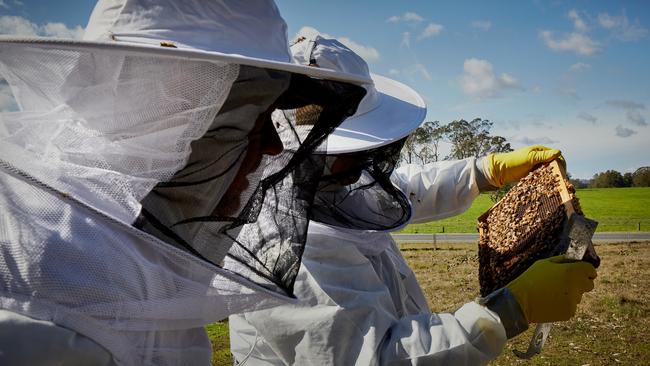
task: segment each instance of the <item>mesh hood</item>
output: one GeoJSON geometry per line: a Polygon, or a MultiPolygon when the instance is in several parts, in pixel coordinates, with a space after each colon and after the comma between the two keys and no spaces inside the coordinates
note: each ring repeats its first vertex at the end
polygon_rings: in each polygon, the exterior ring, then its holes
{"type": "Polygon", "coordinates": [[[322,178],[315,198],[313,210],[313,220],[333,226],[357,230],[387,231],[397,229],[407,224],[411,216],[411,209],[407,197],[391,182],[390,177],[399,160],[399,155],[405,139],[375,149],[353,153],[332,155],[327,155],[326,171],[322,178]]]}
{"type": "MultiPolygon", "coordinates": [[[[67,306],[94,318],[99,303],[112,303],[116,306],[103,307],[101,317],[124,320],[126,328],[151,329],[174,325],[177,329],[260,306],[265,302],[249,293],[264,288],[267,294],[291,295],[306,237],[308,217],[326,159],[314,151],[325,148],[325,138],[343,119],[353,114],[364,93],[363,88],[339,82],[312,79],[303,75],[210,61],[131,53],[126,49],[85,49],[33,44],[0,44],[0,73],[10,85],[21,110],[0,115],[0,169],[4,183],[0,203],[6,216],[0,228],[0,240],[4,249],[0,271],[4,279],[0,303],[29,313],[30,303],[42,302],[67,306]],[[317,105],[310,129],[290,124],[280,131],[284,151],[275,155],[260,155],[252,166],[245,167],[253,142],[253,131],[276,109],[288,114],[317,105]],[[200,272],[200,280],[193,281],[193,295],[224,296],[219,306],[186,322],[178,321],[182,302],[183,278],[194,279],[200,272]],[[73,290],[80,286],[79,277],[84,277],[85,297],[73,290]],[[157,304],[167,301],[177,305],[158,309],[157,304]],[[226,196],[232,204],[229,209],[221,209],[226,196]],[[104,290],[108,281],[115,284],[111,291],[104,290]],[[26,265],[14,266],[13,260],[25,261],[26,265]],[[237,191],[230,190],[243,177],[237,191]],[[46,266],[52,270],[31,271],[46,266]],[[210,272],[221,280],[210,280],[210,272]],[[179,279],[164,283],[166,277],[179,279]]],[[[80,326],[64,322],[74,330],[80,326]]],[[[269,137],[261,130],[259,138],[269,137]]]]}
{"type": "MultiPolygon", "coordinates": [[[[240,74],[217,120],[239,118],[257,119],[258,123],[267,123],[278,133],[284,148],[281,153],[256,160],[258,168],[248,173],[246,181],[247,189],[240,193],[238,209],[234,212],[224,212],[222,204],[215,206],[212,198],[201,193],[203,186],[208,185],[212,179],[223,175],[216,155],[203,152],[193,152],[186,168],[178,172],[170,181],[159,184],[144,201],[142,228],[199,256],[271,289],[291,294],[306,239],[307,227],[314,196],[325,166],[326,137],[340,122],[353,113],[364,92],[363,88],[333,81],[317,80],[301,75],[242,66],[240,74]],[[303,109],[313,109],[308,126],[289,123],[272,125],[271,114],[293,115],[303,109]],[[161,209],[160,202],[165,206],[174,201],[174,207],[186,206],[184,210],[173,213],[167,208],[161,209]],[[204,206],[199,197],[204,197],[213,204],[204,206]],[[243,101],[247,104],[244,109],[236,107],[243,101]],[[250,105],[251,100],[268,102],[250,105]],[[193,160],[198,154],[205,158],[193,160]]],[[[208,135],[217,135],[216,131],[210,130],[208,135]]],[[[243,167],[247,165],[248,158],[244,157],[243,167]]]]}
{"type": "MultiPolygon", "coordinates": [[[[385,231],[398,229],[407,223],[411,215],[410,203],[404,194],[391,182],[390,177],[399,160],[400,152],[406,140],[406,137],[393,143],[373,149],[348,153],[329,154],[325,145],[314,151],[312,158],[319,162],[324,159],[324,172],[319,178],[318,186],[311,214],[311,219],[325,224],[355,230],[385,231]]],[[[277,111],[272,115],[277,128],[281,130],[294,125],[309,129],[315,117],[322,113],[321,108],[310,106],[291,111],[277,111]]]]}
{"type": "MultiPolygon", "coordinates": [[[[140,202],[157,183],[169,179],[184,166],[191,151],[190,143],[205,133],[226,98],[239,70],[239,66],[221,63],[194,62],[168,58],[135,55],[124,52],[95,52],[20,45],[2,44],[0,48],[0,72],[14,92],[20,111],[1,115],[2,159],[48,185],[124,222],[133,222],[140,211],[140,202]]],[[[241,143],[237,150],[243,151],[246,145],[241,143]]]]}

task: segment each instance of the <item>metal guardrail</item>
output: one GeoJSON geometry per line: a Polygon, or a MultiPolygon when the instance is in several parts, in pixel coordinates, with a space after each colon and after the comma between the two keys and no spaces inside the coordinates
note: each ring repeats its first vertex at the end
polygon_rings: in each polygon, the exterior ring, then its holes
{"type": "MultiPolygon", "coordinates": [[[[613,220],[594,218],[599,224],[596,232],[650,232],[650,218],[646,219],[618,220],[613,220]]],[[[414,234],[467,233],[473,233],[477,232],[476,224],[455,224],[445,224],[435,225],[427,224],[425,228],[420,228],[416,225],[406,228],[407,232],[400,232],[400,234],[414,234]]]]}
{"type": "MultiPolygon", "coordinates": [[[[399,243],[428,243],[436,245],[438,243],[469,243],[478,241],[478,233],[453,233],[407,234],[398,233],[390,235],[399,243]]],[[[594,242],[614,242],[637,241],[643,241],[650,240],[650,232],[603,232],[601,233],[596,233],[593,238],[594,242]]]]}

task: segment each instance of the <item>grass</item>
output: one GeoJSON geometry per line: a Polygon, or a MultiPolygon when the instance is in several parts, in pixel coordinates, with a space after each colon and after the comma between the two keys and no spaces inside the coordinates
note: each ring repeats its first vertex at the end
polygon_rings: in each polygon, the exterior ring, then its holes
{"type": "MultiPolygon", "coordinates": [[[[650,365],[650,242],[597,245],[596,249],[602,260],[594,290],[584,296],[576,315],[571,321],[555,324],[542,354],[529,361],[518,360],[511,352],[515,348],[525,351],[534,327],[509,342],[502,355],[490,364],[495,365],[650,365]]],[[[429,245],[403,244],[402,251],[418,279],[433,311],[441,312],[454,310],[478,296],[476,244],[438,245],[435,249],[429,245]]],[[[232,365],[228,349],[227,322],[212,324],[207,328],[214,346],[213,365],[232,365]]]]}
{"type": "Polygon", "coordinates": [[[213,349],[212,360],[212,365],[232,365],[233,363],[231,358],[228,325],[227,319],[226,321],[214,323],[207,326],[206,330],[211,341],[213,349]]]}
{"type": "MultiPolygon", "coordinates": [[[[570,321],[556,324],[541,355],[529,361],[518,360],[512,353],[512,349],[525,350],[532,335],[534,327],[509,342],[503,353],[491,365],[640,365],[650,365],[650,253],[650,242],[597,245],[596,249],[602,260],[594,291],[584,295],[576,316],[570,321]]],[[[436,311],[449,311],[457,308],[468,300],[478,296],[476,244],[445,246],[434,250],[414,245],[403,246],[403,252],[418,278],[432,309],[436,311]]]]}
{"type": "MultiPolygon", "coordinates": [[[[650,187],[635,187],[631,188],[611,188],[581,189],[576,192],[584,211],[587,216],[599,222],[598,232],[615,232],[638,231],[650,231],[650,187]]],[[[490,208],[493,204],[487,194],[481,194],[474,202],[470,209],[461,215],[451,218],[430,223],[409,225],[400,233],[438,233],[442,232],[465,233],[476,233],[476,221],[479,216],[490,208]]]]}

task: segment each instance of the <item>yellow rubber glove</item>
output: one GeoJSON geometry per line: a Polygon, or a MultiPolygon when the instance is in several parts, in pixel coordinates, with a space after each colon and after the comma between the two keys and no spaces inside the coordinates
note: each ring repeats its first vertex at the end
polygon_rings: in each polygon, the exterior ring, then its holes
{"type": "Polygon", "coordinates": [[[548,148],[540,145],[536,145],[518,149],[507,153],[493,153],[488,155],[484,160],[484,170],[490,183],[500,188],[504,183],[517,181],[525,176],[538,164],[551,161],[559,157],[564,164],[560,150],[548,148]]]}
{"type": "Polygon", "coordinates": [[[542,323],[568,320],[574,315],[578,304],[581,300],[583,293],[593,290],[594,285],[593,281],[597,276],[595,268],[588,262],[568,260],[562,256],[557,256],[537,261],[521,275],[506,286],[513,293],[529,323],[542,323]]]}

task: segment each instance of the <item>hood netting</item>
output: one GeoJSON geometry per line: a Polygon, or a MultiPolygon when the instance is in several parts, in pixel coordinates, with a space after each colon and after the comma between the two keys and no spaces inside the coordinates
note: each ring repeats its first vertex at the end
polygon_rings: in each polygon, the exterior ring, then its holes
{"type": "MultiPolygon", "coordinates": [[[[360,87],[341,82],[313,79],[303,75],[219,62],[133,53],[126,50],[31,44],[0,44],[0,71],[15,95],[20,111],[1,114],[0,135],[3,165],[20,177],[57,192],[63,200],[70,199],[118,222],[133,224],[169,244],[182,248],[194,256],[278,293],[290,295],[304,245],[308,220],[317,186],[324,169],[325,157],[313,151],[326,148],[324,142],[329,133],[354,112],[365,91],[360,87]],[[248,185],[241,193],[237,210],[224,213],[216,209],[241,167],[249,147],[248,135],[260,117],[277,109],[286,112],[317,105],[319,112],[311,116],[312,126],[307,128],[291,124],[279,131],[284,150],[277,155],[263,156],[257,168],[246,174],[248,185]]],[[[73,235],[76,228],[68,227],[63,230],[73,235]]]]}

